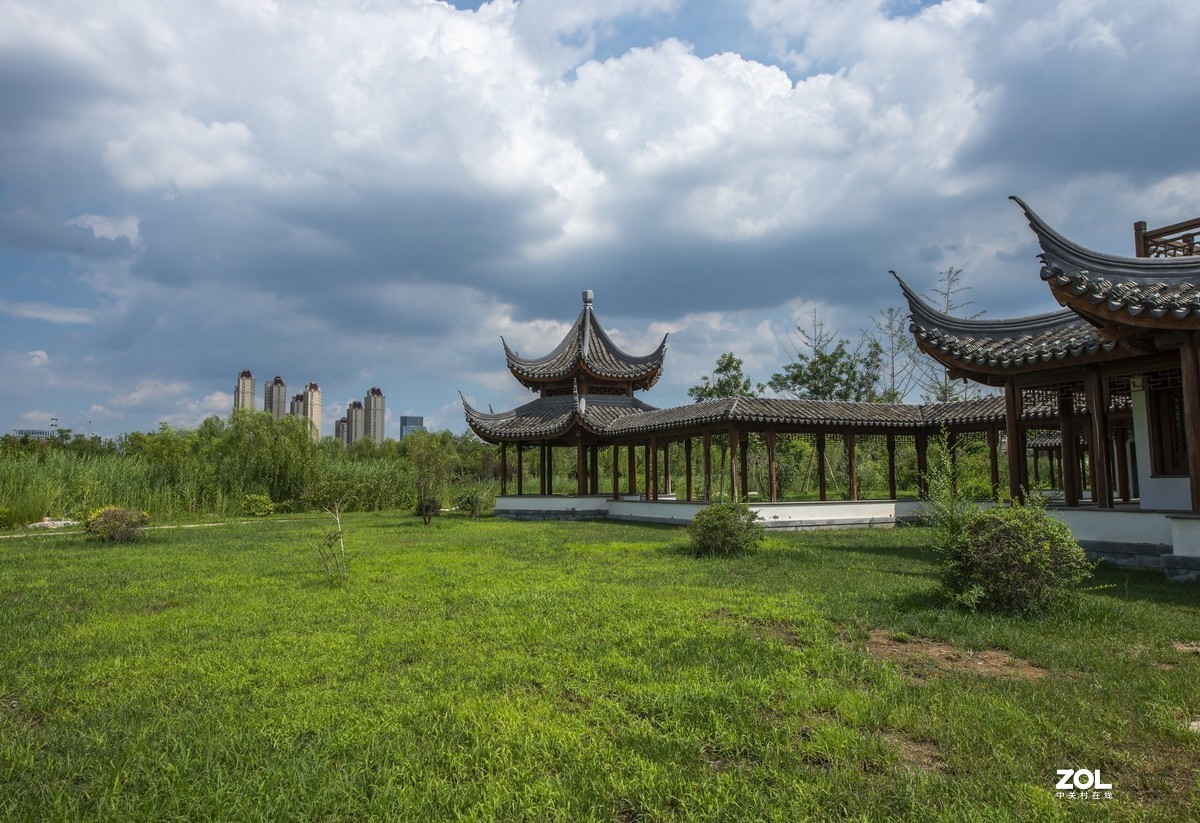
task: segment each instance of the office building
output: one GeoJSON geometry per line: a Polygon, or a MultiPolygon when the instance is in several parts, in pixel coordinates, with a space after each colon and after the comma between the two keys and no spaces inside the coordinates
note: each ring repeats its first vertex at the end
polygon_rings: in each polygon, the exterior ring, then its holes
{"type": "Polygon", "coordinates": [[[412,432],[419,431],[425,431],[423,417],[419,416],[400,416],[400,438],[402,439],[412,432]]]}

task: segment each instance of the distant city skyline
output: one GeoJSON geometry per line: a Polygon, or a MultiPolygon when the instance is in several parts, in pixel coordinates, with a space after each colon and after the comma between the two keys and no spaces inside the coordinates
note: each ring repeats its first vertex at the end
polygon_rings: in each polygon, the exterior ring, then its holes
{"type": "MultiPolygon", "coordinates": [[[[264,385],[262,406],[256,404],[256,379],[251,369],[243,369],[238,374],[233,393],[234,401],[233,409],[260,409],[272,414],[277,420],[287,413],[307,418],[311,421],[319,437],[331,435],[348,445],[360,439],[369,438],[378,445],[388,437],[386,398],[381,388],[375,385],[367,390],[362,401],[354,400],[346,404],[344,414],[325,424],[323,394],[317,382],[308,382],[303,392],[297,393],[287,400],[287,383],[279,374],[264,385]]],[[[424,430],[424,417],[408,415],[394,423],[395,439],[401,439],[413,430],[424,430]]]]}

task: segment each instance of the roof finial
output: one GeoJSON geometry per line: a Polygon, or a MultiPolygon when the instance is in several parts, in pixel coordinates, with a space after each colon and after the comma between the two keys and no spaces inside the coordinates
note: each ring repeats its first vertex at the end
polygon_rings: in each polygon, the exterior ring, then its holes
{"type": "Polygon", "coordinates": [[[590,306],[593,302],[593,291],[589,289],[590,290],[584,290],[582,293],[583,302],[585,306],[590,306]]]}

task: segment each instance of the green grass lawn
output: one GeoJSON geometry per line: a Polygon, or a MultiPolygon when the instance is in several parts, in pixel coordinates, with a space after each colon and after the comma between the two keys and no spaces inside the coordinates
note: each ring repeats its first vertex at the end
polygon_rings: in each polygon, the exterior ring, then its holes
{"type": "Polygon", "coordinates": [[[330,520],[311,517],[149,533],[141,544],[105,547],[71,534],[0,540],[0,820],[171,819],[893,820],[1187,819],[1200,804],[1200,735],[1187,729],[1200,715],[1200,588],[1167,584],[1154,575],[1106,570],[1074,611],[1052,619],[1025,620],[973,615],[946,608],[938,596],[936,565],[920,528],[772,535],[762,551],[734,559],[694,559],[682,530],[612,523],[536,524],[442,517],[426,528],[415,517],[383,513],[346,517],[349,582],[331,586],[312,547],[330,520]],[[1114,797],[1087,801],[1055,797],[1056,768],[1099,769],[1114,797]]]}

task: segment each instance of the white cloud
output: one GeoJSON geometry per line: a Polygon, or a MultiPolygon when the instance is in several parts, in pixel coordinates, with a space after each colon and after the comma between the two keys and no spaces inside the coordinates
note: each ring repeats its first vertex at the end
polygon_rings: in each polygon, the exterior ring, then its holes
{"type": "Polygon", "coordinates": [[[46,365],[49,361],[49,356],[45,351],[39,350],[36,350],[27,352],[28,360],[28,364],[36,368],[46,365]]]}
{"type": "Polygon", "coordinates": [[[139,220],[136,216],[130,215],[118,217],[111,217],[93,214],[83,214],[66,221],[66,225],[90,228],[95,238],[114,239],[125,238],[135,248],[139,248],[141,244],[139,228],[139,220]]]}
{"type": "Polygon", "coordinates": [[[236,121],[203,123],[185,112],[173,111],[160,118],[140,122],[126,138],[108,142],[104,157],[107,168],[120,185],[137,190],[188,191],[222,185],[246,186],[262,182],[259,163],[254,155],[253,134],[245,123],[236,121]]]}
{"type": "Polygon", "coordinates": [[[23,302],[0,299],[0,312],[6,313],[15,318],[47,321],[54,324],[91,324],[96,322],[96,312],[92,310],[62,306],[39,302],[23,302]]]}

